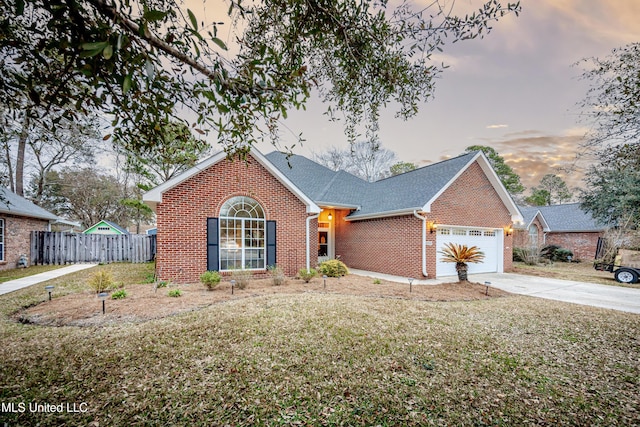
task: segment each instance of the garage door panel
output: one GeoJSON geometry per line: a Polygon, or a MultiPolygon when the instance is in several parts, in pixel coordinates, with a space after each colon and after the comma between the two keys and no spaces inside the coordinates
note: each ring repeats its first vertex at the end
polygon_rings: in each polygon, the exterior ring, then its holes
{"type": "Polygon", "coordinates": [[[497,230],[491,230],[466,227],[438,227],[436,242],[438,254],[437,252],[436,276],[445,276],[456,275],[455,263],[442,262],[440,253],[443,249],[445,244],[450,243],[454,243],[459,245],[476,246],[485,254],[484,262],[475,264],[473,263],[468,264],[469,268],[469,274],[492,272],[497,272],[499,264],[499,256],[502,252],[499,247],[499,234],[497,230]]]}

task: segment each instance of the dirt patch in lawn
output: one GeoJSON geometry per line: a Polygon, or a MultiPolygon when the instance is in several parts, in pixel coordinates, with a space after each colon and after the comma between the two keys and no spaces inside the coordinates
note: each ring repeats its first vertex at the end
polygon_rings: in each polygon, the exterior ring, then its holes
{"type": "Polygon", "coordinates": [[[130,285],[126,289],[127,297],[119,300],[106,299],[105,304],[106,313],[102,314],[102,303],[95,294],[88,291],[61,296],[15,313],[14,318],[19,322],[55,326],[91,326],[129,322],[140,322],[170,316],[189,311],[197,310],[213,305],[236,299],[278,294],[323,293],[351,295],[378,298],[389,298],[431,301],[481,300],[511,295],[501,290],[476,283],[451,283],[436,285],[413,285],[410,293],[409,285],[385,281],[376,284],[372,278],[354,275],[350,275],[340,278],[328,278],[325,285],[324,280],[316,278],[309,283],[296,279],[288,279],[284,285],[274,286],[269,279],[252,280],[246,289],[242,290],[235,288],[232,295],[230,282],[224,282],[210,292],[202,284],[176,285],[155,289],[153,284],[130,285]],[[182,296],[176,297],[169,296],[169,291],[180,290],[182,296]]]}

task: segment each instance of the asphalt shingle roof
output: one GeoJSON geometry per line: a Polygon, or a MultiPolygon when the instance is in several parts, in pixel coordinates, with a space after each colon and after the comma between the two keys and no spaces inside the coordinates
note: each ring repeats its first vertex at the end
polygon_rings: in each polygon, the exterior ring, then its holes
{"type": "Polygon", "coordinates": [[[317,203],[324,204],[359,206],[360,209],[351,214],[349,218],[356,218],[378,213],[421,208],[430,200],[466,166],[477,153],[473,152],[414,170],[406,173],[370,183],[343,171],[336,172],[302,156],[293,155],[288,158],[281,152],[273,152],[266,155],[267,159],[302,191],[317,203]]]}
{"type": "Polygon", "coordinates": [[[565,204],[548,206],[526,207],[519,207],[524,219],[524,223],[527,224],[532,221],[538,210],[542,215],[547,223],[550,232],[578,232],[603,231],[606,227],[597,221],[588,213],[582,210],[579,203],[565,204]]]}
{"type": "Polygon", "coordinates": [[[353,218],[379,212],[385,212],[404,209],[420,209],[429,201],[466,166],[477,153],[474,152],[416,169],[409,172],[384,179],[370,184],[368,191],[363,195],[361,210],[351,215],[353,218]]]}
{"type": "Polygon", "coordinates": [[[0,213],[11,214],[11,215],[24,216],[49,220],[56,220],[60,218],[53,214],[5,188],[0,188],[0,213]]]}

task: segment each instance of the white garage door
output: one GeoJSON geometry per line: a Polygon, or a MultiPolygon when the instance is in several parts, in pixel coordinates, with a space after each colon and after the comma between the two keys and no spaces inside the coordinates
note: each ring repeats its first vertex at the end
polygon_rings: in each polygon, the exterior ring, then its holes
{"type": "Polygon", "coordinates": [[[502,230],[498,229],[484,229],[464,227],[455,227],[439,226],[437,230],[437,236],[436,243],[438,251],[437,255],[436,276],[456,276],[455,263],[447,263],[440,260],[442,256],[439,252],[442,250],[445,244],[450,243],[463,244],[469,246],[477,246],[485,255],[483,263],[469,263],[469,274],[492,272],[501,272],[502,268],[502,246],[501,242],[502,230]]]}

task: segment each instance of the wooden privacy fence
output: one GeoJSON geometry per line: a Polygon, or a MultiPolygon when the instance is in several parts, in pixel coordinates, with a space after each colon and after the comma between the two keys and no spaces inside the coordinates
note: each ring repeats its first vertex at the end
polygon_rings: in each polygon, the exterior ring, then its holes
{"type": "Polygon", "coordinates": [[[102,263],[121,262],[132,262],[137,263],[153,261],[156,251],[156,235],[110,235],[56,232],[32,231],[31,236],[31,265],[44,264],[60,264],[94,262],[102,263]]]}

